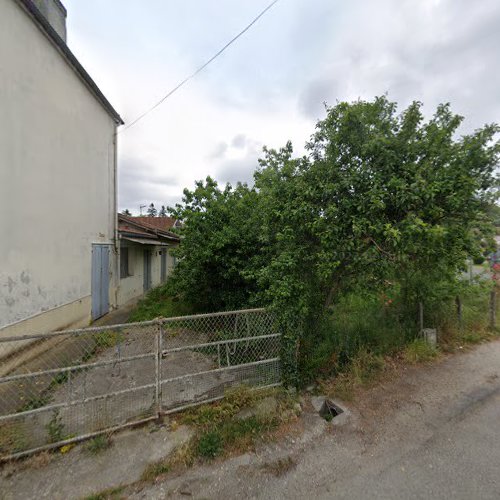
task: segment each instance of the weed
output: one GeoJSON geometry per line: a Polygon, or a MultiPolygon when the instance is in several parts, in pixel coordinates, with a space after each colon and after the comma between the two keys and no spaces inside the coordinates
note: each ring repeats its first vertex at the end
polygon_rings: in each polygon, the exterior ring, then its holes
{"type": "Polygon", "coordinates": [[[93,340],[94,340],[97,352],[114,346],[123,341],[124,337],[122,333],[118,331],[103,331],[99,332],[93,336],[93,340]]]}
{"type": "Polygon", "coordinates": [[[151,290],[144,299],[139,302],[136,308],[130,315],[129,320],[131,322],[145,321],[154,319],[158,317],[169,317],[185,315],[194,312],[187,305],[169,295],[166,284],[151,290]]]}
{"type": "Polygon", "coordinates": [[[285,458],[281,458],[273,462],[269,462],[264,464],[261,468],[266,472],[270,473],[276,477],[280,477],[284,475],[296,466],[296,461],[290,456],[285,458]]]}
{"type": "Polygon", "coordinates": [[[26,438],[20,423],[7,423],[0,426],[0,453],[4,454],[8,454],[15,453],[24,449],[26,445],[26,438]]]}
{"type": "Polygon", "coordinates": [[[371,384],[377,381],[385,370],[386,366],[384,359],[379,355],[374,354],[363,348],[351,361],[342,372],[337,375],[333,380],[329,379],[320,381],[321,391],[333,397],[334,396],[346,401],[348,401],[352,399],[357,388],[371,384]]]}
{"type": "Polygon", "coordinates": [[[155,480],[159,476],[168,473],[171,469],[170,465],[164,461],[160,461],[158,462],[149,464],[142,473],[141,478],[142,481],[147,481],[147,482],[155,480]]]}
{"type": "Polygon", "coordinates": [[[28,411],[40,408],[47,405],[50,401],[50,395],[46,393],[33,397],[17,410],[18,414],[25,411],[28,411]]]}
{"type": "Polygon", "coordinates": [[[242,385],[226,390],[224,399],[220,402],[210,405],[204,405],[185,413],[181,418],[182,423],[191,425],[204,427],[216,425],[228,420],[237,414],[240,410],[253,404],[258,399],[263,398],[263,393],[258,393],[249,389],[247,386],[242,385]]]}
{"type": "Polygon", "coordinates": [[[374,380],[384,368],[385,364],[384,359],[379,355],[374,354],[363,348],[353,359],[351,365],[350,370],[355,381],[358,385],[363,385],[374,380]]]}
{"type": "Polygon", "coordinates": [[[202,433],[198,440],[196,447],[196,454],[200,457],[208,459],[214,458],[222,453],[223,449],[223,439],[220,431],[216,429],[217,430],[212,430],[202,433]]]}
{"type": "Polygon", "coordinates": [[[99,435],[89,440],[86,447],[89,452],[93,454],[98,454],[109,448],[113,444],[109,435],[99,435]]]}
{"type": "Polygon", "coordinates": [[[55,409],[53,412],[52,418],[46,426],[46,428],[49,438],[49,443],[56,443],[64,439],[63,433],[64,429],[64,425],[61,418],[59,414],[59,410],[55,409]]]}
{"type": "Polygon", "coordinates": [[[439,353],[437,349],[433,346],[423,339],[415,339],[413,342],[406,346],[403,353],[403,356],[406,361],[413,364],[431,361],[437,357],[439,353]]]}

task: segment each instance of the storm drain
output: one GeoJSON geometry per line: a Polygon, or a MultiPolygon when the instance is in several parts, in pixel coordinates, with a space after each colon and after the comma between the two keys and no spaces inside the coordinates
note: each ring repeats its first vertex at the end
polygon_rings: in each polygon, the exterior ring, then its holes
{"type": "Polygon", "coordinates": [[[343,409],[330,400],[326,399],[325,400],[319,411],[319,415],[327,421],[330,421],[337,416],[345,412],[343,409]]]}

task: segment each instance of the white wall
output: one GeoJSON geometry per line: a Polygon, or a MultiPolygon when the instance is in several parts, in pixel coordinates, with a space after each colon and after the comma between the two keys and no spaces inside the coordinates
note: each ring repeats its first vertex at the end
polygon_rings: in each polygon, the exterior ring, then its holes
{"type": "MultiPolygon", "coordinates": [[[[58,51],[20,6],[14,0],[0,0],[0,336],[8,330],[7,326],[89,297],[91,292],[91,243],[113,243],[116,217],[114,124],[113,120],[58,51]]],[[[58,319],[56,324],[45,325],[43,329],[51,329],[90,319],[89,300],[83,300],[85,306],[58,319]]],[[[115,302],[116,272],[111,279],[110,301],[115,302]]],[[[111,271],[115,271],[115,253],[111,252],[111,271]]],[[[40,322],[29,322],[29,329],[35,329],[40,322]]]]}
{"type": "Polygon", "coordinates": [[[160,251],[167,249],[167,280],[173,269],[173,258],[171,254],[172,247],[149,246],[122,241],[121,245],[128,248],[129,256],[129,271],[130,275],[126,278],[121,279],[118,288],[118,305],[123,305],[144,295],[144,249],[149,249],[151,252],[151,262],[152,288],[159,286],[161,283],[161,258],[160,251]]]}

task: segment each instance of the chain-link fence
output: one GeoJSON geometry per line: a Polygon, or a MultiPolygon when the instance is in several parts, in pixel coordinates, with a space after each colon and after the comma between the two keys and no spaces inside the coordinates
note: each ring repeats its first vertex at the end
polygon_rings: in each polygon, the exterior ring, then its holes
{"type": "Polygon", "coordinates": [[[261,309],[158,319],[153,321],[65,331],[48,334],[0,339],[0,459],[12,458],[26,453],[62,445],[101,433],[144,422],[187,407],[222,398],[227,387],[242,384],[253,387],[266,387],[281,384],[280,351],[280,334],[270,313],[261,309]]]}

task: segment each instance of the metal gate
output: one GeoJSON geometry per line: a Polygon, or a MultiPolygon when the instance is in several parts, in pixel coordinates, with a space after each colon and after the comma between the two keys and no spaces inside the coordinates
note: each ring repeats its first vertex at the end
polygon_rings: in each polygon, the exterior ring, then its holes
{"type": "Polygon", "coordinates": [[[91,286],[92,308],[92,319],[95,320],[109,312],[109,255],[110,249],[109,245],[99,244],[92,244],[91,286]]]}
{"type": "Polygon", "coordinates": [[[47,334],[0,339],[0,358],[9,351],[8,362],[13,367],[5,373],[0,373],[0,460],[71,443],[102,433],[145,422],[182,409],[223,398],[227,387],[243,385],[253,388],[271,387],[281,384],[280,333],[272,315],[263,308],[165,319],[136,323],[64,331],[47,334]],[[19,365],[12,365],[16,355],[11,352],[18,353],[19,365]]]}

